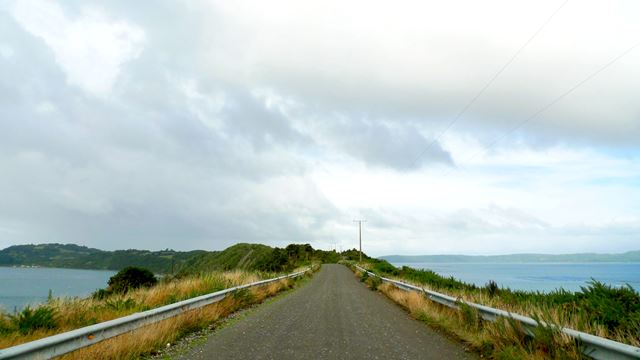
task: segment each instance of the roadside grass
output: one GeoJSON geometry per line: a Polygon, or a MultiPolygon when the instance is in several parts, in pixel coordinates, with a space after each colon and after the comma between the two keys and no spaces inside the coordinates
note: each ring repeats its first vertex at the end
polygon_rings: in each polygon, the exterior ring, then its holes
{"type": "Polygon", "coordinates": [[[294,281],[286,279],[257,288],[242,290],[217,303],[191,311],[185,314],[177,316],[126,334],[107,340],[86,348],[75,351],[60,358],[66,360],[101,359],[135,359],[172,343],[190,333],[204,328],[210,324],[221,319],[238,310],[252,304],[258,303],[282,290],[291,288],[294,281]]]}
{"type": "MultiPolygon", "coordinates": [[[[577,343],[571,338],[557,330],[559,326],[570,328],[636,346],[640,345],[640,322],[637,317],[640,312],[640,296],[630,288],[612,288],[594,281],[577,294],[560,290],[549,294],[516,291],[501,289],[490,283],[485,287],[479,287],[461,282],[451,278],[443,278],[433,272],[402,267],[398,269],[387,263],[378,263],[374,261],[363,265],[376,273],[472,302],[528,316],[551,325],[536,327],[534,336],[529,336],[518,322],[502,318],[495,322],[483,321],[474,308],[461,304],[459,310],[452,309],[431,301],[421,294],[402,290],[388,283],[377,285],[377,289],[407,310],[412,316],[461,340],[473,350],[487,357],[499,359],[569,359],[584,358],[577,343]]],[[[365,283],[370,284],[371,277],[365,275],[365,283]]],[[[362,279],[362,272],[355,270],[357,275],[362,279]]]]}
{"type": "MultiPolygon", "coordinates": [[[[183,357],[195,348],[205,344],[211,332],[217,332],[240,321],[254,313],[258,308],[256,303],[242,309],[240,309],[231,316],[225,316],[216,321],[213,321],[198,331],[192,333],[197,337],[190,339],[187,337],[178,341],[174,341],[169,349],[165,349],[158,351],[152,351],[147,354],[149,355],[139,358],[148,360],[159,359],[166,359],[179,358],[183,357]]],[[[311,276],[304,276],[296,279],[294,285],[287,289],[281,289],[278,293],[266,298],[260,302],[260,307],[267,306],[300,287],[304,286],[311,280],[311,276]]],[[[319,267],[314,269],[319,270],[319,267]]]]}
{"type": "MultiPolygon", "coordinates": [[[[122,294],[115,294],[103,299],[89,298],[55,298],[28,311],[28,316],[33,317],[33,313],[38,311],[52,314],[50,321],[45,321],[45,326],[39,326],[38,322],[31,321],[28,327],[20,327],[20,319],[25,317],[25,311],[15,314],[0,313],[0,349],[16,345],[90,325],[158,307],[197,296],[248,283],[277,276],[277,274],[240,271],[206,273],[179,279],[170,279],[150,288],[142,288],[122,294]]],[[[297,280],[286,279],[254,288],[239,291],[221,301],[99,343],[63,356],[62,359],[132,359],[172,342],[190,332],[197,330],[246,306],[257,303],[283,290],[292,288],[297,280]]]]}

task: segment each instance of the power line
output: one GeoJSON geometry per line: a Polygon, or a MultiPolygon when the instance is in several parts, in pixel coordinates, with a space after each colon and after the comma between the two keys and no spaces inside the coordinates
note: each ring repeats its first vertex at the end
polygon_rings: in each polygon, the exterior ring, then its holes
{"type": "Polygon", "coordinates": [[[537,36],[551,21],[560,10],[567,4],[569,0],[565,0],[546,20],[534,33],[514,54],[493,76],[457,114],[447,125],[442,132],[431,141],[419,154],[412,162],[413,167],[421,157],[457,122],[478,99],[495,81],[520,54],[537,36]]]}
{"type": "MultiPolygon", "coordinates": [[[[569,95],[612,65],[635,49],[636,47],[640,46],[640,42],[638,42],[602,66],[582,80],[577,83],[566,91],[558,96],[523,120],[519,122],[505,133],[493,140],[490,144],[474,154],[474,155],[468,158],[469,161],[475,159],[475,157],[488,151],[501,141],[531,121],[538,117],[543,113],[569,95]]],[[[452,168],[453,169],[461,169],[461,166],[452,168]]],[[[452,170],[443,175],[448,175],[452,170]]]]}

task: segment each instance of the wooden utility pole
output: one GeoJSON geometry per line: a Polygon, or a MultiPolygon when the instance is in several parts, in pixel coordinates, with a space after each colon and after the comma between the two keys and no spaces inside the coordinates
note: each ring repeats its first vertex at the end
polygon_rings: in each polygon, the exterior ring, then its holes
{"type": "Polygon", "coordinates": [[[363,219],[358,219],[360,220],[354,220],[354,222],[357,222],[359,226],[359,262],[362,262],[362,223],[367,221],[363,219]]]}

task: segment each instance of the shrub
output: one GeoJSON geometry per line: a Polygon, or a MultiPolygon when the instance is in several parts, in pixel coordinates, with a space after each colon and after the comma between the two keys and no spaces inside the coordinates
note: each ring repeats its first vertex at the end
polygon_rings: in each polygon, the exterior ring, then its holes
{"type": "Polygon", "coordinates": [[[233,299],[238,302],[238,304],[242,307],[246,306],[253,303],[256,300],[254,295],[250,290],[245,288],[246,289],[240,289],[233,292],[232,295],[233,299]]]}
{"type": "Polygon", "coordinates": [[[124,299],[106,300],[105,305],[105,307],[109,308],[116,311],[121,311],[128,310],[134,308],[136,305],[136,301],[130,298],[125,300],[124,299]]]}
{"type": "Polygon", "coordinates": [[[106,289],[99,289],[92,294],[92,298],[96,300],[103,300],[109,297],[112,293],[112,292],[106,289]]]}
{"type": "Polygon", "coordinates": [[[558,324],[554,324],[548,314],[544,318],[538,314],[533,314],[532,317],[539,325],[531,329],[533,333],[533,337],[530,338],[530,343],[537,351],[545,354],[545,357],[555,359],[560,357],[564,359],[563,352],[562,345],[560,341],[561,335],[561,328],[558,324]]]}
{"type": "Polygon", "coordinates": [[[48,306],[43,306],[39,307],[34,310],[27,306],[19,313],[13,317],[13,322],[22,334],[27,334],[38,329],[52,329],[56,327],[55,316],[54,309],[48,306]]]}
{"type": "Polygon", "coordinates": [[[485,286],[485,288],[487,292],[490,297],[494,297],[499,291],[500,290],[496,282],[492,280],[490,280],[485,286]]]}
{"type": "Polygon", "coordinates": [[[367,272],[363,272],[361,277],[360,280],[362,282],[366,282],[369,277],[369,276],[367,272]]]}
{"type": "Polygon", "coordinates": [[[591,319],[606,326],[610,330],[630,330],[638,327],[636,322],[639,317],[640,311],[640,294],[634,290],[631,286],[622,287],[618,288],[607,285],[595,280],[591,280],[588,286],[581,288],[582,292],[578,294],[578,302],[591,319]]]}
{"type": "Polygon", "coordinates": [[[398,275],[399,273],[398,269],[396,267],[384,260],[373,260],[371,261],[375,263],[374,266],[374,272],[394,275],[398,275]]]}
{"type": "Polygon", "coordinates": [[[3,312],[1,310],[0,313],[0,335],[14,331],[14,327],[9,316],[3,312]]]}
{"type": "Polygon", "coordinates": [[[146,269],[138,267],[130,266],[121,270],[115,275],[110,278],[108,282],[109,287],[108,290],[113,292],[124,293],[130,290],[142,287],[149,287],[154,285],[158,282],[153,273],[146,269]]]}
{"type": "Polygon", "coordinates": [[[479,313],[478,310],[462,302],[458,302],[457,304],[459,308],[459,314],[463,323],[468,329],[472,329],[477,330],[480,328],[482,318],[479,313]]]}
{"type": "Polygon", "coordinates": [[[378,277],[372,276],[374,277],[369,277],[367,282],[370,287],[371,290],[377,290],[380,285],[382,284],[382,280],[378,277]]]}
{"type": "Polygon", "coordinates": [[[447,278],[436,273],[430,270],[419,270],[411,268],[412,267],[403,266],[396,275],[406,279],[429,285],[437,289],[458,290],[476,290],[477,288],[474,284],[470,284],[457,280],[451,276],[447,278]]]}

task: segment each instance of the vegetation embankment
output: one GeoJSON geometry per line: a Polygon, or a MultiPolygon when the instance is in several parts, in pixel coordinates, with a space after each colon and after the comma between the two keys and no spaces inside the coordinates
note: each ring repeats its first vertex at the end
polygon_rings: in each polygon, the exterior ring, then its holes
{"type": "MultiPolygon", "coordinates": [[[[14,314],[0,313],[0,349],[109,320],[235,286],[273,277],[322,260],[338,259],[329,252],[319,252],[308,245],[291,245],[287,247],[286,256],[282,256],[284,249],[277,250],[266,247],[241,244],[234,247],[223,256],[217,256],[215,261],[192,263],[188,269],[175,276],[166,276],[159,280],[148,270],[135,267],[126,267],[110,279],[108,288],[96,291],[91,298],[51,298],[44,304],[34,307],[28,307],[14,314]],[[264,267],[275,253],[281,261],[275,271],[254,270],[259,267],[264,267]]],[[[258,302],[283,290],[291,288],[298,279],[286,279],[266,285],[236,292],[222,301],[117,337],[69,354],[64,358],[77,359],[94,358],[119,359],[134,358],[172,342],[190,332],[205,327],[239,309],[258,302]]]]}
{"type": "Polygon", "coordinates": [[[557,326],[570,328],[635,346],[640,346],[640,294],[631,287],[612,287],[594,280],[577,292],[571,292],[560,289],[547,293],[511,290],[507,288],[500,288],[491,280],[483,288],[454,279],[443,277],[430,270],[418,270],[405,266],[397,268],[386,261],[367,257],[362,265],[377,274],[414,284],[464,300],[528,316],[552,325],[537,327],[535,337],[527,336],[522,326],[515,321],[503,319],[493,322],[483,321],[474,308],[461,304],[459,311],[434,303],[419,293],[403,291],[387,283],[383,284],[380,280],[357,271],[359,277],[371,287],[380,291],[405,308],[416,318],[444,331],[465,342],[474,350],[487,357],[503,359],[583,358],[579,343],[557,330],[557,326]]]}

